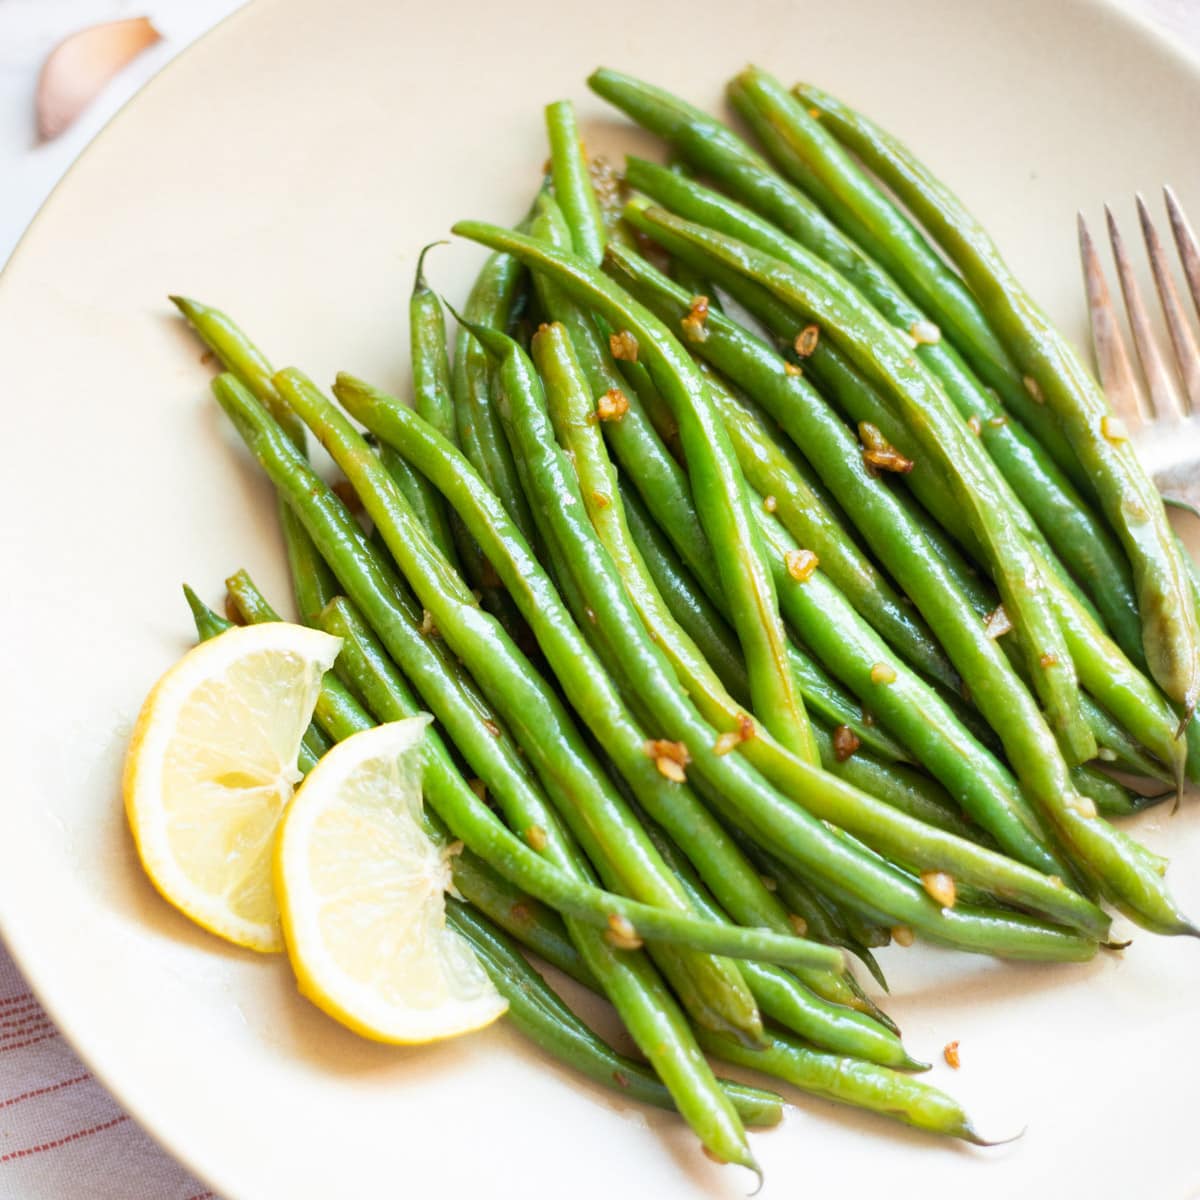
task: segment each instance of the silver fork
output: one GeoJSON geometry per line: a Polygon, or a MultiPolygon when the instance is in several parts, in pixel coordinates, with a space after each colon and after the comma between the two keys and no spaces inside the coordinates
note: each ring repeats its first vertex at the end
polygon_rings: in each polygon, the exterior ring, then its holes
{"type": "MultiPolygon", "coordinates": [[[[1135,443],[1141,460],[1166,500],[1200,513],[1200,349],[1170,272],[1170,264],[1141,194],[1136,197],[1139,221],[1173,353],[1175,371],[1167,362],[1154,332],[1122,238],[1111,210],[1105,205],[1108,233],[1145,388],[1141,386],[1132,365],[1096,251],[1082,214],[1078,218],[1079,240],[1095,355],[1101,382],[1113,409],[1135,443]]],[[[1200,317],[1200,245],[1170,187],[1163,188],[1170,227],[1193,303],[1200,317]]]]}

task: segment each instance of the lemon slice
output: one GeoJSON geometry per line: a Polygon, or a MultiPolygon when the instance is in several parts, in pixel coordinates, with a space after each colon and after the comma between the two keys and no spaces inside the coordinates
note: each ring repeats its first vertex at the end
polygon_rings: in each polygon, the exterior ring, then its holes
{"type": "Polygon", "coordinates": [[[421,812],[422,741],[430,717],[423,715],[357,733],[328,752],[307,778],[282,821],[275,857],[275,880],[288,950],[302,993],[331,1016],[366,1037],[390,1043],[420,1043],[460,1035],[490,1024],[508,1008],[464,939],[446,926],[444,893],[450,886],[450,856],[425,833],[421,812]]]}
{"type": "Polygon", "coordinates": [[[336,658],[341,639],[294,624],[273,622],[229,630],[193,648],[158,681],[141,710],[126,758],[123,787],[127,814],[142,864],[160,893],[196,923],[233,942],[265,953],[284,949],[270,871],[276,828],[300,778],[297,763],[300,743],[318,697],[322,676],[336,658]]]}

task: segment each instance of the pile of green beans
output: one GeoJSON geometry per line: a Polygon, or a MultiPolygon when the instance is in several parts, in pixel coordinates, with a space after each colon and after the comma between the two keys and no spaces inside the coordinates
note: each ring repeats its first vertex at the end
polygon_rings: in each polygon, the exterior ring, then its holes
{"type": "MultiPolygon", "coordinates": [[[[177,296],[172,302],[221,363],[215,396],[274,489],[298,618],[343,639],[299,751],[301,772],[354,732],[428,710],[423,820],[429,837],[455,852],[446,915],[509,1002],[508,1020],[544,1052],[630,1100],[678,1110],[712,1159],[758,1170],[744,1130],[780,1121],[782,1097],[717,1076],[711,1059],[935,1133],[983,1144],[957,1102],[915,1076],[924,1069],[846,963],[856,955],[886,989],[877,948],[918,939],[996,958],[1076,962],[1114,946],[1106,903],[1151,933],[1197,934],[1166,890],[1166,862],[1111,823],[1200,777],[1200,743],[1188,724],[1200,693],[1195,576],[1129,446],[1104,434],[1105,398],[1010,274],[984,232],[907,148],[846,105],[814,87],[787,88],[752,66],[731,81],[728,96],[763,151],[684,99],[604,68],[588,84],[671,148],[672,167],[628,158],[621,203],[598,184],[569,101],[545,109],[550,160],[518,229],[462,220],[452,231],[491,252],[458,313],[432,289],[421,249],[410,304],[411,396],[396,397],[347,372],[326,393],[294,367],[278,371],[223,311],[177,296]],[[638,1050],[624,1055],[589,1029],[569,1006],[574,987],[596,992],[613,1006],[638,1050]],[[311,433],[344,477],[335,488],[307,460],[311,433]],[[571,982],[552,985],[538,961],[571,982]]],[[[240,624],[282,619],[242,570],[226,580],[228,614],[240,624]]],[[[230,625],[185,589],[201,640],[230,625]]]]}

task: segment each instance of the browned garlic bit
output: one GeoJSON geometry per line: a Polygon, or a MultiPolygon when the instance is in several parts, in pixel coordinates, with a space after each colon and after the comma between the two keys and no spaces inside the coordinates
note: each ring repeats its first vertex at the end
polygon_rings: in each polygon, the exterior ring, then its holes
{"type": "Polygon", "coordinates": [[[982,425],[978,416],[973,413],[967,422],[968,429],[976,437],[980,436],[982,429],[982,425]]]}
{"type": "Polygon", "coordinates": [[[646,754],[655,761],[655,766],[662,775],[673,782],[680,783],[686,782],[686,767],[691,761],[690,753],[684,743],[663,739],[654,739],[645,741],[644,748],[646,754]]]}
{"type": "Polygon", "coordinates": [[[762,875],[764,876],[760,876],[760,880],[764,887],[769,892],[775,892],[777,889],[777,882],[773,877],[762,875]]]}
{"type": "Polygon", "coordinates": [[[536,825],[531,825],[525,832],[525,839],[529,846],[536,851],[540,852],[545,849],[548,843],[548,839],[546,831],[543,827],[536,825]]]}
{"type": "Polygon", "coordinates": [[[610,335],[609,342],[610,351],[614,359],[636,363],[638,359],[638,342],[636,337],[631,331],[623,330],[610,335]]]}
{"type": "Polygon", "coordinates": [[[881,470],[902,474],[912,472],[914,465],[913,461],[905,457],[890,444],[875,425],[869,422],[860,422],[858,429],[860,440],[863,445],[863,459],[869,474],[875,475],[881,470]]]}
{"type": "Polygon", "coordinates": [[[960,1068],[959,1041],[955,1040],[948,1043],[944,1048],[943,1055],[946,1062],[951,1068],[956,1070],[960,1068]]]}
{"type": "Polygon", "coordinates": [[[928,871],[922,873],[920,877],[923,888],[936,902],[944,908],[953,908],[956,902],[957,896],[955,882],[952,876],[942,871],[928,871]]]}
{"type": "Polygon", "coordinates": [[[893,940],[899,945],[903,947],[910,947],[914,942],[915,938],[912,930],[908,926],[902,925],[898,925],[892,928],[891,932],[893,940]]]}
{"type": "Polygon", "coordinates": [[[804,937],[808,931],[808,922],[801,916],[794,913],[789,913],[788,918],[797,936],[804,937]]]}
{"type": "Polygon", "coordinates": [[[941,338],[940,328],[934,323],[928,320],[921,320],[913,323],[909,329],[909,335],[917,345],[925,344],[932,345],[940,342],[941,338]]]}
{"type": "Polygon", "coordinates": [[[611,502],[609,497],[604,493],[597,491],[593,491],[592,496],[593,503],[597,509],[602,509],[607,508],[611,502]]]}
{"type": "Polygon", "coordinates": [[[1048,653],[1043,653],[1039,659],[1039,665],[1044,669],[1048,669],[1054,666],[1058,665],[1058,660],[1055,655],[1048,653]]]}
{"type": "Polygon", "coordinates": [[[440,637],[440,633],[434,621],[432,613],[427,609],[423,609],[422,621],[419,630],[422,635],[429,638],[436,638],[440,637]]]}
{"type": "Polygon", "coordinates": [[[789,550],[785,556],[785,564],[790,576],[798,582],[805,582],[811,577],[819,565],[818,555],[806,549],[789,550]]]}
{"type": "Polygon", "coordinates": [[[495,722],[490,719],[484,719],[483,724],[486,731],[494,738],[500,738],[502,732],[500,726],[495,722]]]}
{"type": "Polygon", "coordinates": [[[793,341],[793,349],[799,358],[807,358],[815,352],[819,343],[820,333],[819,326],[810,323],[798,332],[793,341]]]}
{"type": "Polygon", "coordinates": [[[600,421],[614,421],[619,420],[627,413],[629,406],[628,399],[619,388],[611,388],[601,396],[598,402],[595,415],[600,421]]]}
{"type": "Polygon", "coordinates": [[[1023,383],[1027,391],[1034,401],[1039,404],[1044,404],[1044,398],[1040,386],[1032,376],[1024,376],[1023,383]]]}
{"type": "Polygon", "coordinates": [[[832,743],[836,761],[843,762],[852,756],[860,747],[861,741],[855,732],[847,725],[842,724],[835,727],[832,737],[832,743]]]}
{"type": "Polygon", "coordinates": [[[777,508],[777,498],[773,495],[769,494],[763,498],[762,506],[765,512],[770,513],[774,513],[777,508]]]}
{"type": "Polygon", "coordinates": [[[719,735],[713,747],[713,752],[718,756],[722,756],[730,752],[743,742],[751,739],[755,736],[756,728],[752,719],[747,713],[738,713],[738,730],[724,732],[719,735]]]}
{"type": "Polygon", "coordinates": [[[872,683],[879,684],[889,684],[895,681],[896,677],[896,672],[892,666],[886,663],[878,662],[872,666],[870,673],[870,679],[872,683]]]}
{"type": "Polygon", "coordinates": [[[791,376],[799,376],[803,375],[803,371],[800,366],[789,361],[785,361],[784,367],[787,374],[791,376]]]}
{"type": "Polygon", "coordinates": [[[709,298],[704,295],[697,295],[692,297],[688,313],[681,321],[681,326],[688,340],[695,342],[707,341],[708,333],[705,323],[709,313],[709,298]]]}
{"type": "Polygon", "coordinates": [[[1002,603],[984,618],[984,622],[986,634],[989,639],[995,640],[1012,630],[1013,626],[1004,606],[1002,603]]]}
{"type": "Polygon", "coordinates": [[[639,949],[643,944],[642,939],[638,936],[634,927],[628,919],[622,915],[613,913],[608,917],[608,929],[604,935],[606,941],[616,949],[631,950],[639,949]]]}

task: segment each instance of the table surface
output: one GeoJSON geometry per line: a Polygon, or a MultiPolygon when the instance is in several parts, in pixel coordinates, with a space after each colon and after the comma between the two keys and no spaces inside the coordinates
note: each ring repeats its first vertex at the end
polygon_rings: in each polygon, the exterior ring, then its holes
{"type": "MultiPolygon", "coordinates": [[[[0,264],[4,263],[40,205],[83,148],[121,106],[169,60],[247,0],[0,0],[0,181],[0,264]],[[60,39],[92,23],[148,15],[164,37],[115,79],[69,131],[49,144],[38,144],[34,128],[33,98],[41,63],[60,39]]],[[[40,1009],[0,941],[0,1200],[211,1200],[213,1194],[165,1155],[121,1110],[65,1044],[40,1009]]],[[[1127,5],[1200,54],[1200,0],[1124,0],[1127,5]]]]}

